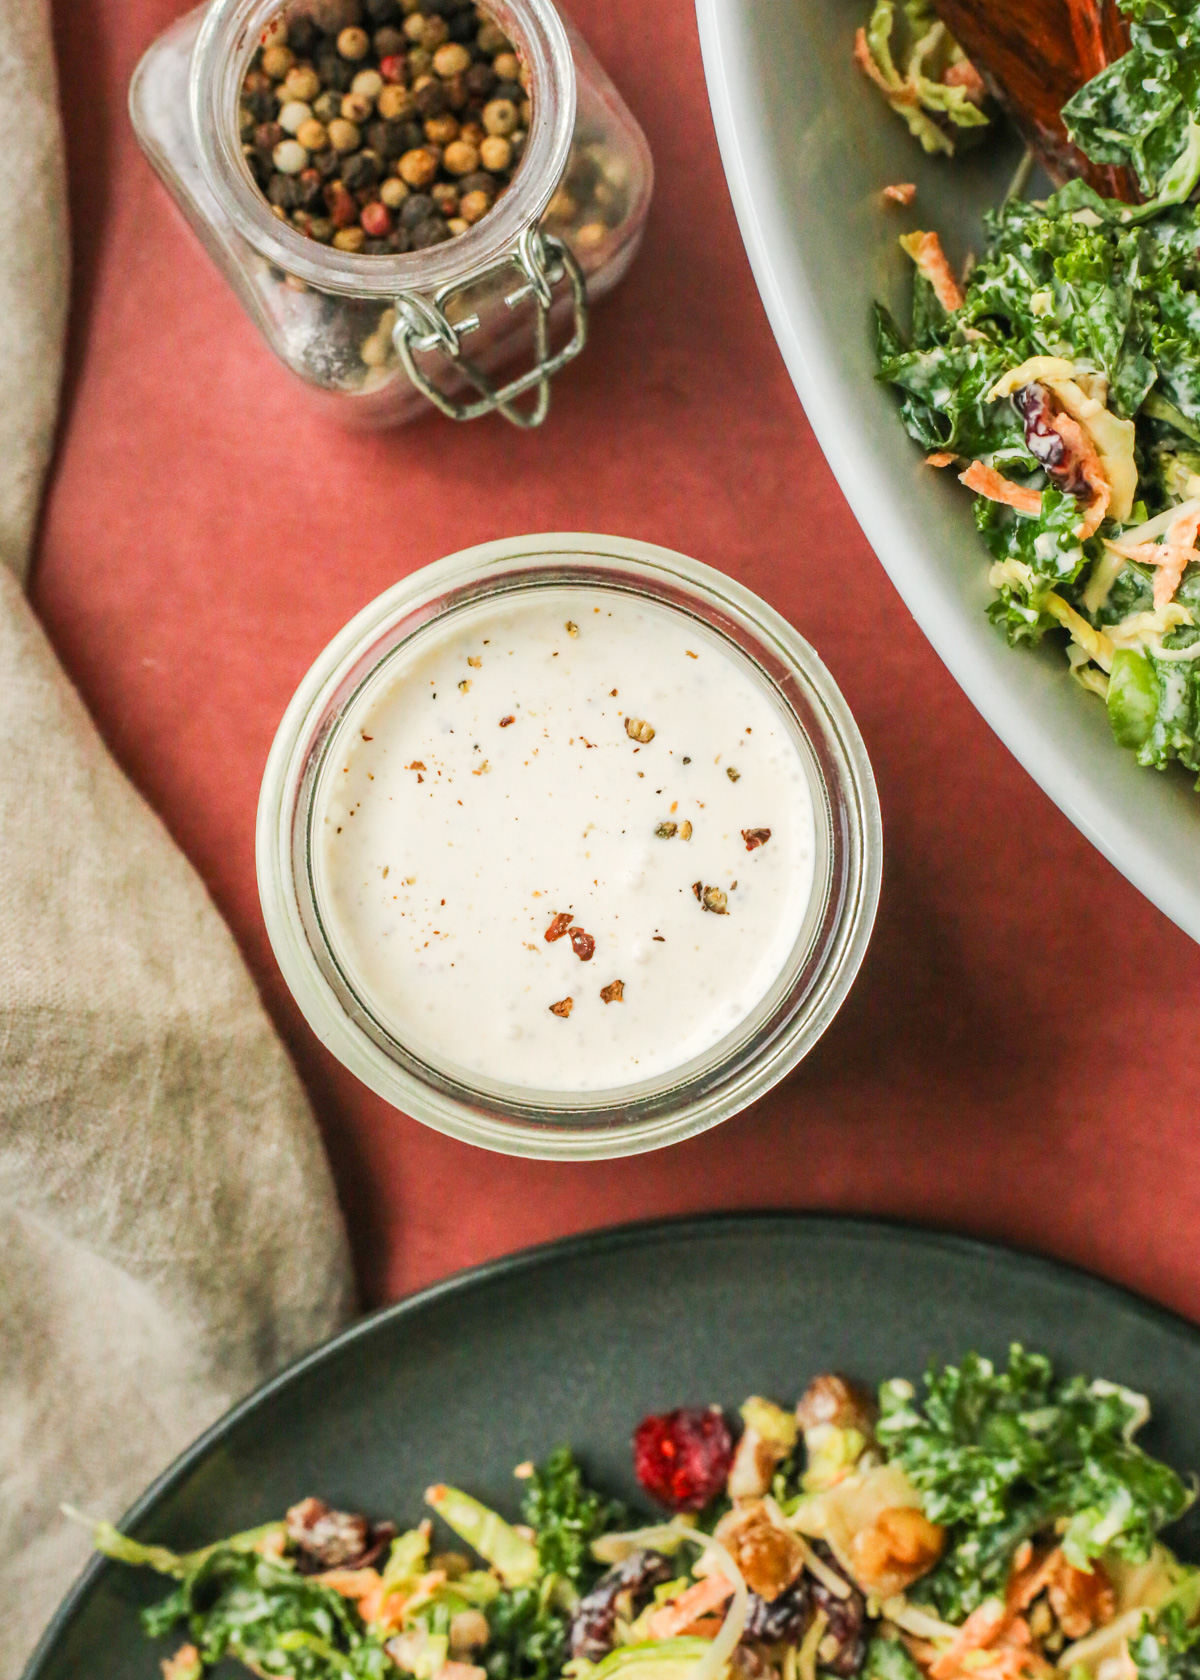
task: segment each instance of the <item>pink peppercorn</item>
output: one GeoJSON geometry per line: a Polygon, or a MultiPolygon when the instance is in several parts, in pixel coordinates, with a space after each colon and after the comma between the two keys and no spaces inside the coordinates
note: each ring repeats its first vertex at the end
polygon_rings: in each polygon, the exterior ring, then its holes
{"type": "Polygon", "coordinates": [[[386,83],[401,84],[407,80],[407,62],[405,54],[392,54],[384,57],[380,63],[380,71],[386,83]]]}
{"type": "Polygon", "coordinates": [[[370,238],[383,238],[392,233],[393,225],[391,216],[386,206],[381,202],[375,201],[363,206],[360,219],[363,230],[370,238]]]}
{"type": "Polygon", "coordinates": [[[333,181],[324,188],[324,198],[330,217],[336,228],[344,228],[359,222],[359,208],[354,198],[340,181],[333,181]]]}

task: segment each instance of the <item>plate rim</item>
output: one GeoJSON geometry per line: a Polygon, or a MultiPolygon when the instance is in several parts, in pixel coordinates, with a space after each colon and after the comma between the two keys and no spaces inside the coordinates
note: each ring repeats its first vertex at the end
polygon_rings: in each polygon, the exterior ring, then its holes
{"type": "MultiPolygon", "coordinates": [[[[961,1258],[999,1260],[1056,1278],[1122,1305],[1141,1319],[1190,1338],[1200,1347],[1200,1324],[1129,1286],[1107,1278],[1092,1268],[1004,1241],[969,1235],[950,1228],[901,1218],[825,1209],[762,1208],[676,1215],[629,1221],[556,1238],[479,1262],[365,1314],[270,1376],[218,1417],[159,1473],[119,1519],[116,1526],[128,1533],[151,1512],[156,1503],[197,1467],[210,1449],[245,1418],[302,1375],[386,1326],[416,1316],[444,1299],[469,1294],[493,1282],[575,1258],[596,1256],[621,1248],[748,1233],[770,1227],[802,1228],[903,1245],[961,1258]]],[[[62,1599],[20,1672],[18,1680],[38,1680],[41,1668],[110,1560],[94,1552],[62,1599]]]]}
{"type": "Polygon", "coordinates": [[[943,665],[990,728],[1035,783],[1099,853],[1149,901],[1194,940],[1200,942],[1200,895],[1186,869],[1153,845],[1152,837],[1104,792],[1058,740],[1029,731],[1009,706],[1009,684],[976,667],[968,647],[960,643],[944,591],[902,556],[903,545],[885,530],[878,510],[888,499],[876,493],[869,462],[854,462],[835,414],[837,377],[820,348],[816,306],[810,287],[796,305],[788,304],[750,182],[747,158],[738,127],[724,47],[735,9],[732,0],[694,0],[704,73],[723,170],[752,274],[777,347],[809,423],[842,493],[882,568],[943,665]],[[792,318],[802,316],[803,334],[792,318]]]}

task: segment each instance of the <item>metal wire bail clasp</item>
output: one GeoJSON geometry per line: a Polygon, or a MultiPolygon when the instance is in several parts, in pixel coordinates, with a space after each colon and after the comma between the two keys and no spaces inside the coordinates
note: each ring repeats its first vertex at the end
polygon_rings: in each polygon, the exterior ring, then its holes
{"type": "Polygon", "coordinates": [[[549,379],[584,349],[589,326],[585,278],[568,245],[532,226],[521,233],[514,247],[488,271],[446,284],[430,298],[418,292],[405,292],[396,299],[397,319],[393,334],[395,346],[409,379],[445,416],[460,421],[473,420],[496,410],[514,425],[527,429],[541,425],[550,407],[549,379]],[[445,309],[451,299],[510,267],[521,276],[514,290],[505,294],[504,303],[511,310],[530,297],[534,304],[534,365],[526,372],[499,386],[465,352],[463,340],[482,325],[479,312],[452,323],[445,309]],[[416,356],[440,353],[449,361],[453,369],[480,394],[475,400],[459,401],[440,389],[417,364],[416,356]],[[573,331],[568,343],[552,354],[550,343],[550,317],[556,289],[564,280],[568,283],[573,311],[573,331]],[[534,405],[523,409],[516,407],[517,398],[536,388],[534,405]]]}

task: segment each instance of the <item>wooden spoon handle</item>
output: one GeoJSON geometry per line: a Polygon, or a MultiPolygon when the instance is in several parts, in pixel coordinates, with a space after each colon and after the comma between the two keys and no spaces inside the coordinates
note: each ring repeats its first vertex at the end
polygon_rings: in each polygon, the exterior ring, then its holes
{"type": "Polygon", "coordinates": [[[934,0],[934,6],[1057,183],[1079,174],[1105,195],[1133,201],[1137,195],[1126,171],[1093,165],[1069,142],[1060,109],[1077,90],[1129,47],[1125,24],[1114,0],[934,0]]]}

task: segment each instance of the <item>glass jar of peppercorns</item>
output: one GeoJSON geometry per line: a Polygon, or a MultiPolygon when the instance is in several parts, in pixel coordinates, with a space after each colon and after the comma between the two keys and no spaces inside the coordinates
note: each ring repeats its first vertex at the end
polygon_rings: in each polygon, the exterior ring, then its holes
{"type": "Polygon", "coordinates": [[[402,423],[434,407],[459,420],[498,410],[519,426],[537,425],[547,412],[550,378],[586,343],[588,307],[623,278],[639,245],[652,187],[652,163],[642,131],[576,29],[544,0],[247,0],[215,0],[174,24],[145,54],[131,86],[131,113],[140,144],[276,354],[349,421],[374,427],[402,423]]]}

